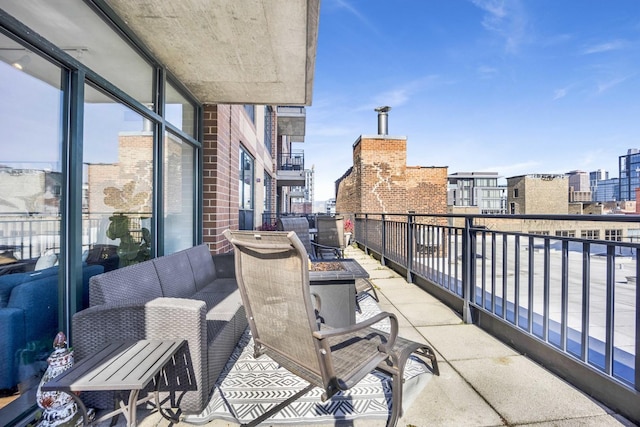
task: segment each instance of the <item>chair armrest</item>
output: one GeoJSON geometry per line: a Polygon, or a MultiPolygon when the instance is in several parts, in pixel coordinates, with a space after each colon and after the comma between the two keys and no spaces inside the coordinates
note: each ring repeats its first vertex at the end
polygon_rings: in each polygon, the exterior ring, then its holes
{"type": "Polygon", "coordinates": [[[387,344],[382,346],[382,351],[389,353],[393,347],[397,338],[398,330],[398,323],[397,318],[393,313],[387,312],[382,312],[374,316],[361,322],[346,327],[326,329],[313,332],[313,337],[322,340],[352,333],[365,329],[387,318],[389,318],[391,326],[387,344]]]}
{"type": "Polygon", "coordinates": [[[324,245],[313,242],[311,242],[312,245],[317,253],[318,253],[318,249],[323,249],[332,250],[336,254],[336,258],[343,258],[344,256],[343,249],[338,247],[324,245]]]}
{"type": "Polygon", "coordinates": [[[128,300],[93,306],[74,314],[72,318],[72,332],[70,340],[75,352],[75,357],[79,360],[92,354],[108,342],[120,340],[137,340],[145,338],[145,300],[128,300]]]}

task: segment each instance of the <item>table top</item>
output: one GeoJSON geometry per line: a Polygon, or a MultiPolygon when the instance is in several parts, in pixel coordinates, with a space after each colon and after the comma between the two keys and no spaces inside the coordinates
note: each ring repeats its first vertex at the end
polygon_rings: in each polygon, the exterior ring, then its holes
{"type": "Polygon", "coordinates": [[[91,356],[80,361],[71,368],[42,386],[42,391],[93,391],[116,390],[140,390],[144,388],[177,352],[185,342],[184,340],[140,340],[138,341],[123,341],[110,343],[91,356]]]}
{"type": "Polygon", "coordinates": [[[336,270],[310,271],[309,276],[310,282],[340,281],[341,280],[353,280],[361,278],[368,278],[369,276],[366,270],[359,265],[355,259],[344,258],[342,259],[313,261],[314,264],[327,263],[339,263],[345,269],[341,270],[336,270]]]}

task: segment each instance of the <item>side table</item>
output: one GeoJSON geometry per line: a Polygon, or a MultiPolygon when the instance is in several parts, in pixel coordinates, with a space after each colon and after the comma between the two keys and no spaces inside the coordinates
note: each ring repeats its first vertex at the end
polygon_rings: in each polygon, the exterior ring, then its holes
{"type": "Polygon", "coordinates": [[[140,340],[138,341],[126,341],[110,343],[93,355],[82,360],[71,368],[42,386],[42,391],[61,391],[66,392],[73,397],[81,411],[84,425],[89,425],[87,418],[87,409],[77,393],[87,391],[129,391],[128,403],[120,402],[120,408],[102,416],[93,422],[97,423],[123,413],[127,421],[127,426],[136,426],[136,406],[153,398],[161,414],[166,417],[160,408],[158,393],[159,377],[164,367],[184,344],[186,340],[140,340]],[[147,396],[138,400],[139,392],[155,379],[156,387],[152,396],[147,396]]]}

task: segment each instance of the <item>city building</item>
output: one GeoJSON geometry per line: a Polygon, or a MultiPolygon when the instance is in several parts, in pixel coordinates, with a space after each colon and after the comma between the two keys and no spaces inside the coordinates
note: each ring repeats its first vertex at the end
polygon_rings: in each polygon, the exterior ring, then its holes
{"type": "Polygon", "coordinates": [[[588,173],[589,175],[590,189],[592,193],[593,201],[596,201],[595,195],[599,181],[605,180],[609,179],[609,172],[603,169],[599,169],[588,173]]]}
{"type": "MultiPolygon", "coordinates": [[[[136,2],[68,0],[64,2],[2,2],[0,9],[0,126],[3,130],[3,150],[0,160],[0,249],[2,274],[13,268],[32,269],[46,256],[58,273],[52,276],[52,301],[39,294],[32,303],[50,311],[44,335],[15,334],[18,351],[8,356],[19,365],[3,364],[3,393],[10,395],[10,403],[2,402],[1,419],[11,425],[21,425],[20,416],[33,409],[35,391],[57,330],[62,330],[72,345],[71,316],[84,308],[88,277],[83,277],[84,261],[94,259],[103,267],[101,255],[122,253],[124,240],[139,246],[146,259],[170,254],[182,248],[206,242],[212,253],[226,253],[232,248],[221,233],[228,228],[257,228],[265,213],[278,211],[290,186],[305,185],[303,156],[292,145],[304,141],[305,107],[311,104],[318,30],[319,1],[287,2],[238,2],[232,7],[195,7],[193,2],[150,0],[142,7],[136,2]]],[[[27,320],[42,330],[42,320],[27,320]]],[[[121,259],[109,268],[124,266],[121,259]]]]}
{"type": "Polygon", "coordinates": [[[582,202],[592,202],[592,196],[589,175],[587,172],[576,170],[567,173],[569,189],[568,198],[569,203],[582,202]]]}
{"type": "Polygon", "coordinates": [[[448,206],[455,207],[478,207],[477,213],[484,214],[503,214],[507,213],[506,206],[506,187],[497,185],[500,177],[497,172],[458,172],[448,175],[447,202],[448,206]]]}
{"type": "Polygon", "coordinates": [[[593,201],[602,203],[606,202],[615,201],[619,200],[620,186],[620,182],[619,178],[606,178],[608,179],[598,180],[592,198],[593,201]]]}
{"type": "Polygon", "coordinates": [[[531,174],[507,178],[507,199],[509,214],[568,214],[568,209],[567,197],[568,193],[568,180],[565,175],[557,174],[531,174]]]}
{"type": "Polygon", "coordinates": [[[640,188],[640,149],[629,149],[626,155],[619,156],[619,195],[618,200],[636,200],[636,188],[640,188]]]}

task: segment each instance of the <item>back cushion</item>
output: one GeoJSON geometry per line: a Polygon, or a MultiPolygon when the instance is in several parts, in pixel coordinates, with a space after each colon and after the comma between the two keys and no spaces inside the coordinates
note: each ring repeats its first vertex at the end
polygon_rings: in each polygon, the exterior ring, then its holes
{"type": "Polygon", "coordinates": [[[213,282],[217,278],[215,265],[208,247],[206,244],[202,244],[195,247],[190,248],[185,251],[188,257],[193,273],[196,289],[200,290],[213,282]]]}
{"type": "Polygon", "coordinates": [[[196,287],[191,265],[185,251],[180,252],[154,259],[153,262],[156,268],[163,294],[163,296],[181,298],[192,296],[196,291],[196,287]]]}
{"type": "Polygon", "coordinates": [[[58,270],[58,267],[52,267],[52,268],[36,271],[8,274],[0,276],[0,307],[6,307],[13,288],[19,284],[29,281],[57,274],[58,270]]]}
{"type": "Polygon", "coordinates": [[[156,269],[152,261],[144,262],[93,276],[90,280],[90,290],[89,297],[91,306],[112,302],[134,299],[141,299],[149,302],[155,298],[163,296],[162,290],[156,269]]]}

